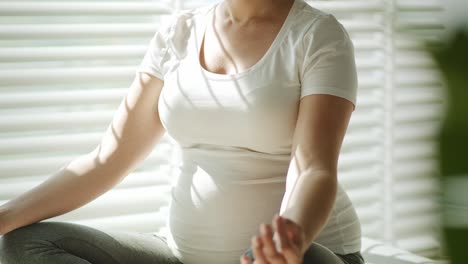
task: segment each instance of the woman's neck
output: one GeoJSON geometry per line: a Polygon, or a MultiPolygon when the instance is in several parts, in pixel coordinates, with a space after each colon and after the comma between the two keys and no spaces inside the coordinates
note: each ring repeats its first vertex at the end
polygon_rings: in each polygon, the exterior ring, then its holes
{"type": "Polygon", "coordinates": [[[270,19],[285,10],[289,10],[289,8],[295,0],[224,0],[220,7],[221,7],[221,11],[225,17],[232,21],[232,23],[239,24],[247,24],[250,20],[263,19],[270,19]]]}

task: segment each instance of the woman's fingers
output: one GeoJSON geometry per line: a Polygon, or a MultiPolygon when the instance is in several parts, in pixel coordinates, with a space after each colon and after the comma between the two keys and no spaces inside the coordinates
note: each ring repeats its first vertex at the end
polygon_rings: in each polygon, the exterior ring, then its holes
{"type": "Polygon", "coordinates": [[[277,232],[280,244],[281,251],[283,251],[285,249],[290,247],[290,243],[289,238],[287,234],[286,227],[282,217],[276,215],[273,220],[273,225],[275,229],[276,233],[277,232]]]}
{"type": "Polygon", "coordinates": [[[273,240],[273,231],[270,225],[266,224],[261,224],[260,228],[260,232],[263,244],[263,251],[266,257],[268,258],[272,258],[277,257],[278,253],[275,246],[275,242],[273,240]]]}
{"type": "Polygon", "coordinates": [[[301,248],[303,243],[300,232],[300,226],[293,222],[285,218],[279,216],[275,216],[272,221],[273,225],[265,224],[260,224],[260,234],[253,237],[251,243],[255,261],[253,261],[248,258],[241,257],[241,264],[300,264],[302,260],[301,248]]]}
{"type": "Polygon", "coordinates": [[[281,264],[285,263],[285,261],[283,257],[277,249],[275,243],[273,239],[274,231],[270,225],[266,224],[262,224],[260,227],[263,248],[263,252],[268,262],[272,264],[281,264]]]}
{"type": "Polygon", "coordinates": [[[285,219],[279,216],[276,216],[273,221],[274,227],[278,235],[280,243],[282,256],[286,259],[286,263],[290,264],[301,263],[302,257],[300,250],[300,245],[296,245],[292,240],[290,235],[287,234],[292,231],[295,236],[298,231],[294,224],[286,225],[285,219]]]}
{"type": "Polygon", "coordinates": [[[256,236],[252,237],[252,248],[254,255],[255,260],[255,264],[268,264],[268,261],[267,261],[263,252],[263,247],[262,242],[260,237],[256,236]]]}
{"type": "Polygon", "coordinates": [[[246,255],[242,255],[240,258],[240,263],[243,264],[252,264],[252,260],[247,256],[246,255]]]}

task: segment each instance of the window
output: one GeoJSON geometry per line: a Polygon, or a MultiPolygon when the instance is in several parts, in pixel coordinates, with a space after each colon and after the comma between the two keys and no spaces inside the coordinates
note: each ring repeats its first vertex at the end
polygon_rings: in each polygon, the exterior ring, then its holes
{"type": "MultiPolygon", "coordinates": [[[[0,148],[0,204],[41,182],[62,165],[81,154],[87,153],[98,143],[121,99],[124,95],[159,23],[177,10],[208,4],[213,1],[158,1],[154,0],[112,1],[75,0],[70,2],[50,1],[10,1],[0,2],[0,148]]],[[[334,14],[348,30],[355,44],[359,78],[358,106],[354,113],[342,151],[339,168],[339,177],[357,208],[365,236],[381,239],[400,247],[429,256],[437,256],[440,247],[436,180],[437,170],[434,137],[441,114],[441,84],[431,61],[422,51],[421,41],[435,38],[443,29],[441,22],[442,2],[438,0],[423,1],[411,0],[310,0],[311,5],[334,14]]],[[[82,208],[52,219],[74,222],[93,226],[147,232],[155,232],[163,226],[167,212],[172,171],[177,160],[177,150],[167,134],[146,161],[113,189],[82,208]]]]}

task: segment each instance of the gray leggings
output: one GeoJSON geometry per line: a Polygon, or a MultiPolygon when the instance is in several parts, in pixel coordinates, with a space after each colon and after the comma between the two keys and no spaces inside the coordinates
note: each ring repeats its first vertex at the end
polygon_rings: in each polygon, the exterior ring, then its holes
{"type": "MultiPolygon", "coordinates": [[[[46,221],[36,223],[16,229],[0,237],[0,264],[111,264],[122,264],[126,263],[147,264],[182,264],[171,252],[167,245],[165,238],[149,233],[98,230],[91,227],[71,223],[46,221]]],[[[326,264],[364,264],[361,254],[357,253],[345,255],[337,255],[320,245],[314,243],[306,254],[303,263],[326,264]]],[[[249,248],[246,254],[253,257],[249,248]]]]}

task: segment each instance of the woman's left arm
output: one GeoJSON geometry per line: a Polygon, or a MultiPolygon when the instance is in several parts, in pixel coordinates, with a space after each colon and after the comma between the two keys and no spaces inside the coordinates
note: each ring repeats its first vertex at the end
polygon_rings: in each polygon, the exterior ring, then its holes
{"type": "Polygon", "coordinates": [[[336,96],[321,94],[304,96],[300,101],[297,121],[293,138],[291,160],[287,175],[286,191],[281,206],[280,215],[285,221],[273,219],[273,226],[267,224],[258,230],[260,235],[255,237],[252,242],[252,247],[256,258],[255,263],[282,263],[293,264],[302,259],[304,253],[324,226],[332,210],[335,201],[337,189],[337,167],[340,150],[354,106],[350,101],[336,96]],[[296,231],[300,232],[294,239],[285,234],[296,231]],[[280,245],[287,245],[289,252],[284,252],[280,245]],[[279,230],[278,223],[282,223],[279,230]]]}
{"type": "Polygon", "coordinates": [[[337,185],[337,167],[340,150],[354,106],[350,101],[336,96],[321,94],[304,96],[300,102],[297,122],[294,134],[291,161],[287,176],[288,183],[281,207],[280,215],[295,222],[302,228],[305,238],[305,249],[309,246],[324,226],[331,212],[336,197],[337,185]]]}

